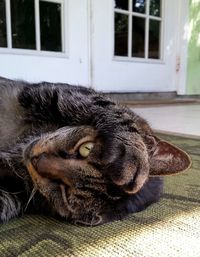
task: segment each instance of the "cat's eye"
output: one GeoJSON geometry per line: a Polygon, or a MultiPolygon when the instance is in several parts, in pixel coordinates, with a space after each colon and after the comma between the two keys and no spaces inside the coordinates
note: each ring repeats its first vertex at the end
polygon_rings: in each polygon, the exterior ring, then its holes
{"type": "Polygon", "coordinates": [[[81,156],[85,158],[89,156],[90,153],[94,146],[94,143],[92,142],[85,142],[87,143],[83,143],[79,148],[79,152],[81,156]]]}

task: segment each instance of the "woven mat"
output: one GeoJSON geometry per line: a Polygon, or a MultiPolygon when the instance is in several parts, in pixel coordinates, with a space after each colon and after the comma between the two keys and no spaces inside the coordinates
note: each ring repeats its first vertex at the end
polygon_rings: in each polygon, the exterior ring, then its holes
{"type": "Polygon", "coordinates": [[[61,256],[72,257],[70,256],[85,257],[132,257],[164,257],[189,256],[193,257],[200,256],[200,141],[170,136],[164,136],[164,138],[175,143],[189,152],[193,160],[193,166],[189,171],[180,175],[165,178],[165,192],[160,202],[155,204],[144,211],[136,214],[130,215],[125,221],[119,221],[97,227],[80,227],[67,224],[67,222],[61,222],[54,219],[41,216],[26,216],[12,221],[0,227],[0,257],[7,257],[18,256],[22,257],[31,256],[36,257],[61,256]]]}

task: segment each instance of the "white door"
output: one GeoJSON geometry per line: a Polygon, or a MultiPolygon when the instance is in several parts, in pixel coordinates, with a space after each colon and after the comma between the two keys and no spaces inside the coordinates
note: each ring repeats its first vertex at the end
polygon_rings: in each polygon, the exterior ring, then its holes
{"type": "Polygon", "coordinates": [[[173,91],[177,90],[176,86],[176,64],[177,58],[176,54],[177,48],[177,34],[180,35],[179,20],[180,0],[92,0],[92,44],[92,84],[95,89],[106,91],[127,91],[125,92],[144,91],[173,91]]]}
{"type": "Polygon", "coordinates": [[[22,79],[34,82],[39,81],[47,81],[64,82],[88,86],[90,82],[88,58],[88,47],[89,36],[87,27],[88,23],[88,15],[87,11],[88,4],[87,0],[0,0],[0,76],[16,79],[22,79]]]}

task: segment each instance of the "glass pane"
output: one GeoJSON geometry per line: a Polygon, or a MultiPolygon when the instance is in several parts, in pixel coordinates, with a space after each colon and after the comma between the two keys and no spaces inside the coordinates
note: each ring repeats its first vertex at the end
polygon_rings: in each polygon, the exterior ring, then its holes
{"type": "Polygon", "coordinates": [[[145,13],[146,5],[146,1],[144,0],[133,0],[133,9],[132,7],[133,11],[133,12],[144,13],[145,13]]]}
{"type": "Polygon", "coordinates": [[[115,8],[126,10],[128,10],[128,4],[129,0],[115,0],[115,8]]]}
{"type": "Polygon", "coordinates": [[[128,56],[128,15],[120,14],[119,13],[115,13],[115,55],[118,56],[128,56]]]}
{"type": "Polygon", "coordinates": [[[35,23],[34,4],[34,0],[11,0],[11,15],[12,35],[12,47],[15,48],[32,49],[36,49],[35,30],[35,23]]]}
{"type": "Polygon", "coordinates": [[[150,0],[150,15],[160,17],[161,2],[160,0],[150,0]]]}
{"type": "Polygon", "coordinates": [[[6,28],[6,22],[5,7],[5,2],[6,1],[2,0],[0,2],[0,47],[7,47],[7,43],[6,28]]]}
{"type": "Polygon", "coordinates": [[[48,2],[42,1],[40,1],[40,26],[41,46],[41,50],[62,52],[62,46],[61,27],[61,4],[57,3],[48,2]]]}
{"type": "Polygon", "coordinates": [[[160,59],[160,21],[150,20],[149,35],[149,56],[147,57],[155,59],[160,59]]]}
{"type": "Polygon", "coordinates": [[[144,58],[145,56],[145,20],[146,19],[134,16],[132,18],[132,55],[133,57],[137,57],[144,58]]]}

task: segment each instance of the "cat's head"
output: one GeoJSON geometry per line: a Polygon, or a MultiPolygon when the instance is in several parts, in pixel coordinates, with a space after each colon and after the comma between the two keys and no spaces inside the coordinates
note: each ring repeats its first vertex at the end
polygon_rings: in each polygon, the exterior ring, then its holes
{"type": "Polygon", "coordinates": [[[151,135],[142,136],[138,133],[122,132],[116,133],[114,137],[105,137],[101,135],[91,127],[64,127],[51,133],[45,134],[31,142],[26,148],[24,152],[24,162],[36,188],[44,195],[53,207],[61,216],[74,221],[91,224],[92,225],[103,223],[102,216],[103,210],[106,202],[118,200],[124,194],[133,194],[139,191],[150,176],[155,175],[173,174],[184,170],[188,168],[190,164],[190,159],[187,154],[176,147],[151,135]]]}

